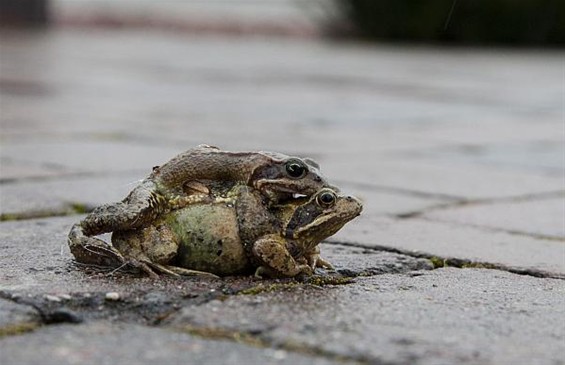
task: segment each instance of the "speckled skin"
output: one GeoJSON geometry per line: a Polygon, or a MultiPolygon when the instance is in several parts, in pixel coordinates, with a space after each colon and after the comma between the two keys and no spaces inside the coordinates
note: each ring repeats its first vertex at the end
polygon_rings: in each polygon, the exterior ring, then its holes
{"type": "Polygon", "coordinates": [[[103,205],[97,208],[80,222],[72,227],[68,237],[69,246],[77,261],[88,264],[100,264],[101,259],[107,266],[124,262],[123,257],[107,243],[93,236],[108,232],[131,230],[149,226],[163,214],[192,204],[210,201],[206,191],[196,194],[191,190],[190,183],[199,180],[227,181],[241,183],[254,188],[272,205],[284,200],[294,193],[310,195],[328,184],[319,172],[319,167],[313,160],[301,159],[274,152],[235,152],[223,151],[215,147],[201,145],[178,155],[163,165],[154,168],[151,174],[136,187],[123,201],[103,205]],[[286,169],[289,162],[297,162],[306,169],[304,175],[299,177],[291,177],[286,169]]]}
{"type": "Polygon", "coordinates": [[[180,274],[190,274],[206,272],[222,276],[256,271],[259,275],[291,277],[300,274],[311,274],[316,266],[332,266],[319,257],[318,243],[336,232],[346,223],[361,213],[362,204],[354,197],[338,196],[332,189],[322,189],[312,197],[268,209],[264,197],[256,191],[246,186],[236,185],[224,195],[215,197],[213,203],[192,205],[163,216],[152,225],[140,230],[114,232],[112,239],[114,246],[126,257],[133,258],[161,272],[180,274]],[[329,194],[335,197],[333,204],[321,206],[318,198],[322,194],[329,194]]]}

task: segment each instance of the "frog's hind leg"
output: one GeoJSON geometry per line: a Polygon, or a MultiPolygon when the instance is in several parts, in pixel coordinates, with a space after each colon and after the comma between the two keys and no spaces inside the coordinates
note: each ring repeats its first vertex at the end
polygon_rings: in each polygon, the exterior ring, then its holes
{"type": "Polygon", "coordinates": [[[141,227],[152,221],[165,207],[164,197],[157,193],[157,188],[155,182],[148,180],[144,180],[141,184],[134,189],[123,201],[103,205],[98,207],[84,218],[80,223],[84,236],[95,236],[104,233],[122,230],[129,230],[141,227]]]}
{"type": "Polygon", "coordinates": [[[220,278],[216,275],[208,272],[188,269],[180,267],[169,265],[164,265],[153,262],[147,262],[147,265],[151,267],[156,271],[163,274],[170,275],[175,277],[186,276],[200,276],[212,278],[220,278]]]}
{"type": "Polygon", "coordinates": [[[80,224],[75,224],[71,229],[68,236],[68,242],[70,250],[73,255],[78,262],[89,265],[116,267],[123,265],[126,261],[119,251],[104,241],[94,237],[88,237],[83,234],[83,230],[80,224]]]}

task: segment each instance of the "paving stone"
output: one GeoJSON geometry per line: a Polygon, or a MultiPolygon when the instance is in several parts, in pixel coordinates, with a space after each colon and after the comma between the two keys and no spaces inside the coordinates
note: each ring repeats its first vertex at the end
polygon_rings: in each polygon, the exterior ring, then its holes
{"type": "Polygon", "coordinates": [[[429,270],[434,269],[431,261],[427,259],[417,258],[405,255],[393,253],[346,246],[335,244],[325,244],[320,244],[321,256],[332,264],[338,272],[348,276],[371,275],[376,275],[388,273],[403,273],[422,270],[429,270]]]}
{"type": "MultiPolygon", "coordinates": [[[[97,124],[112,131],[141,130],[140,126],[166,129],[170,122],[189,125],[198,131],[204,123],[237,124],[247,137],[250,130],[241,121],[249,120],[262,126],[323,121],[359,127],[365,125],[424,124],[488,119],[494,120],[527,114],[539,121],[547,115],[558,120],[561,109],[561,53],[503,52],[452,50],[445,52],[423,48],[371,47],[319,42],[276,39],[227,39],[129,31],[113,32],[90,30],[86,32],[58,31],[45,38],[13,36],[3,36],[3,47],[10,56],[3,59],[3,67],[13,80],[35,81],[51,98],[38,98],[34,111],[26,107],[26,96],[8,88],[7,110],[3,110],[6,119],[12,120],[12,126],[31,133],[56,132],[64,134],[72,130],[83,133],[90,130],[97,124]],[[45,57],[53,67],[45,68],[45,57]],[[179,57],[162,57],[174,53],[179,57]],[[52,52],[41,52],[47,46],[52,52]]],[[[216,132],[223,140],[234,139],[234,134],[221,129],[216,132]]],[[[198,132],[188,137],[199,139],[198,132]]]]}
{"type": "Polygon", "coordinates": [[[374,188],[369,185],[349,183],[345,181],[338,180],[338,186],[344,194],[353,195],[362,200],[363,204],[363,217],[376,217],[386,215],[394,215],[410,213],[416,211],[420,211],[442,204],[448,203],[453,200],[446,199],[439,197],[430,197],[420,196],[407,192],[395,191],[394,186],[387,190],[386,187],[374,188]]]}
{"type": "MultiPolygon", "coordinates": [[[[565,144],[562,138],[561,140],[530,141],[522,143],[506,143],[486,145],[473,144],[445,147],[438,147],[430,149],[419,149],[412,151],[417,158],[456,161],[466,164],[473,165],[484,165],[495,166],[503,169],[528,171],[544,173],[550,175],[562,177],[565,172],[565,144]]],[[[408,151],[406,155],[411,155],[408,151]]]]}
{"type": "Polygon", "coordinates": [[[424,216],[435,220],[500,229],[513,232],[559,238],[565,239],[565,195],[542,199],[527,201],[519,201],[503,203],[472,205],[443,210],[431,211],[424,216]]]}
{"type": "Polygon", "coordinates": [[[325,365],[343,363],[318,357],[297,354],[282,350],[253,347],[226,341],[201,339],[185,333],[129,324],[113,324],[105,322],[96,322],[83,325],[52,325],[27,335],[4,338],[0,340],[0,361],[4,364],[112,364],[120,363],[127,364],[206,364],[310,364],[325,365]]]}
{"type": "Polygon", "coordinates": [[[108,142],[42,142],[8,144],[2,147],[2,154],[14,160],[23,162],[40,161],[46,164],[51,164],[65,167],[68,170],[80,172],[90,172],[95,171],[105,173],[110,171],[117,172],[136,170],[142,170],[150,172],[152,167],[167,161],[182,151],[172,148],[151,146],[133,145],[124,143],[108,142]]]}
{"type": "Polygon", "coordinates": [[[37,310],[30,306],[22,304],[18,304],[12,301],[6,299],[0,298],[0,337],[20,334],[37,328],[42,322],[41,317],[37,310]]]}
{"type": "Polygon", "coordinates": [[[109,175],[71,176],[66,176],[55,179],[32,180],[7,183],[0,185],[0,214],[7,215],[29,215],[45,213],[47,216],[50,212],[54,214],[72,211],[73,207],[91,208],[102,204],[121,200],[144,178],[149,174],[149,170],[143,172],[136,173],[129,173],[109,175]]]}
{"type": "Polygon", "coordinates": [[[65,170],[57,166],[46,166],[35,163],[30,163],[26,164],[22,163],[16,163],[8,159],[0,158],[0,180],[3,182],[9,181],[17,179],[27,178],[50,177],[57,176],[63,174],[65,170]]]}
{"type": "Polygon", "coordinates": [[[541,176],[524,172],[503,170],[493,167],[463,165],[457,162],[442,161],[393,159],[372,158],[366,155],[365,159],[353,162],[349,161],[330,160],[324,161],[323,167],[326,175],[335,180],[378,186],[393,187],[410,191],[451,196],[469,199],[481,199],[511,197],[540,193],[559,191],[563,189],[563,181],[561,177],[541,176]],[[362,161],[369,167],[366,169],[362,161]]]}
{"type": "Polygon", "coordinates": [[[170,320],[169,325],[179,328],[196,327],[254,333],[262,339],[283,346],[303,346],[373,363],[402,364],[490,364],[513,363],[563,364],[562,354],[565,349],[565,330],[560,319],[564,316],[563,296],[565,282],[561,280],[526,277],[493,270],[461,269],[448,268],[424,272],[418,275],[384,275],[357,279],[355,284],[321,290],[302,288],[295,291],[232,297],[224,301],[212,301],[199,307],[187,306],[170,320]]]}
{"type": "Polygon", "coordinates": [[[375,218],[366,217],[362,215],[347,225],[331,239],[336,241],[340,241],[378,247],[390,247],[408,251],[431,254],[446,258],[451,257],[481,262],[496,263],[514,267],[546,271],[561,275],[565,274],[565,245],[560,241],[542,239],[526,236],[494,231],[484,228],[472,227],[446,222],[437,222],[420,219],[395,219],[383,217],[375,218]]]}

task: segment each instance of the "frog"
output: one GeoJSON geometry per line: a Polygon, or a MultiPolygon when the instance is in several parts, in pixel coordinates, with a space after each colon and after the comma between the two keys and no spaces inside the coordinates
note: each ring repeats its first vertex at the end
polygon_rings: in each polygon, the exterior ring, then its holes
{"type": "Polygon", "coordinates": [[[312,275],[317,267],[333,269],[333,265],[320,256],[319,243],[336,232],[362,212],[362,202],[355,197],[341,194],[332,188],[322,188],[315,194],[270,207],[264,196],[256,190],[243,184],[236,184],[220,193],[216,188],[212,189],[212,202],[194,204],[171,212],[161,217],[149,226],[137,230],[115,231],[112,236],[112,243],[125,258],[134,260],[155,271],[151,276],[158,277],[155,272],[176,276],[185,275],[226,276],[253,273],[258,277],[293,277],[299,275],[312,275]]]}
{"type": "Polygon", "coordinates": [[[96,208],[82,220],[72,226],[68,236],[68,242],[71,252],[77,261],[86,264],[97,264],[103,261],[106,265],[125,264],[121,255],[109,244],[95,236],[109,232],[133,230],[148,226],[164,214],[190,205],[209,201],[209,192],[206,186],[197,182],[199,180],[209,180],[242,183],[251,187],[265,197],[269,204],[277,204],[293,198],[296,194],[309,196],[325,186],[330,186],[319,170],[319,164],[310,158],[301,158],[276,152],[263,151],[253,152],[235,152],[225,151],[211,145],[199,145],[176,156],[164,164],[153,168],[152,172],[121,201],[102,205],[96,208]]]}

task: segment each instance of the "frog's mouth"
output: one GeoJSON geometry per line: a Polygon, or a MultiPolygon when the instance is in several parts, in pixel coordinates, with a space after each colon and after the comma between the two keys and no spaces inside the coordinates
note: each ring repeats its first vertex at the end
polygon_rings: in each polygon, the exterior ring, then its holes
{"type": "Polygon", "coordinates": [[[309,196],[302,194],[296,193],[292,193],[288,192],[290,193],[279,193],[278,196],[278,204],[301,204],[305,202],[309,199],[309,196]]]}

